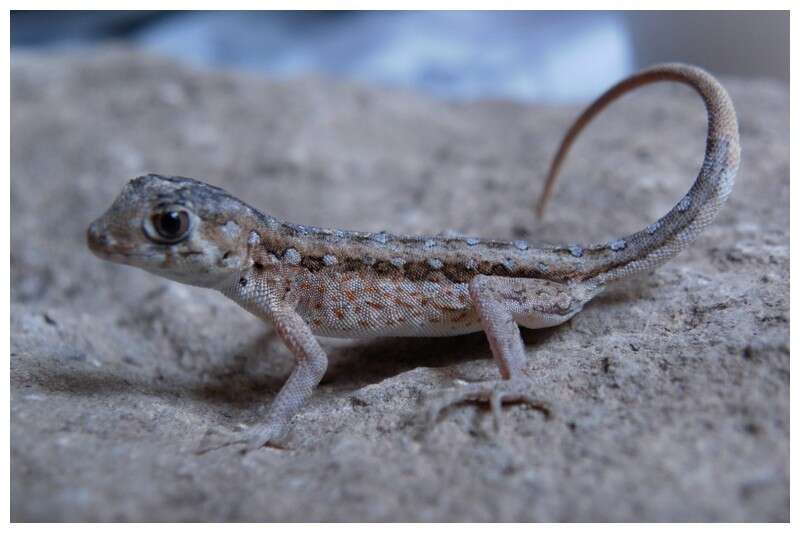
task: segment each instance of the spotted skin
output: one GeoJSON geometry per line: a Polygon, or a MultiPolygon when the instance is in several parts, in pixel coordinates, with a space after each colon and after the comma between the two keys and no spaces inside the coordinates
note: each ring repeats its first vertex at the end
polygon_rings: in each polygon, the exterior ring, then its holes
{"type": "Polygon", "coordinates": [[[293,371],[271,406],[264,423],[251,429],[246,435],[225,437],[221,445],[242,442],[248,451],[281,441],[293,416],[302,408],[325,373],[328,359],[315,337],[446,336],[484,330],[502,380],[472,384],[447,394],[428,413],[434,420],[443,408],[463,400],[489,401],[497,423],[503,402],[526,402],[549,417],[550,408],[532,393],[519,326],[534,328],[552,327],[568,320],[611,282],[658,266],[687,247],[713,219],[731,191],[739,162],[739,137],[735,112],[727,93],[711,75],[696,67],[667,63],[647,69],[618,83],[594,102],[570,127],[553,161],[538,208],[541,214],[552,192],[559,169],[577,134],[609,103],[626,92],[654,81],[674,81],[690,85],[703,98],[709,115],[705,160],[691,189],[665,216],[638,232],[599,244],[538,247],[522,240],[508,241],[456,236],[412,236],[327,229],[290,223],[266,215],[222,190],[196,180],[152,174],[131,180],[108,211],[88,228],[88,247],[101,258],[138,267],[173,280],[218,290],[255,315],[270,322],[297,360],[293,371]]]}

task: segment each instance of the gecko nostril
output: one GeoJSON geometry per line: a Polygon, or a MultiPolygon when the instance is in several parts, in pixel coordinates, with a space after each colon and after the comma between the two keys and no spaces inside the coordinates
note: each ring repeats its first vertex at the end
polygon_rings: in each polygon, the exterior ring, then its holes
{"type": "Polygon", "coordinates": [[[92,223],[87,230],[87,243],[90,249],[95,250],[103,249],[108,246],[110,240],[106,234],[101,231],[96,223],[92,223]]]}

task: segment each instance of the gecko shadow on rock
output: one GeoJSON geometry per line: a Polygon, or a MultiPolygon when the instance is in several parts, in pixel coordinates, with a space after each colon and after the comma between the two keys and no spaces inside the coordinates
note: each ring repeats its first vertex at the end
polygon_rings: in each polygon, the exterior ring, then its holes
{"type": "MultiPolygon", "coordinates": [[[[259,357],[266,359],[277,356],[267,349],[275,333],[268,331],[256,338],[245,348],[211,363],[199,364],[193,372],[170,364],[171,370],[157,369],[155,377],[139,366],[131,367],[121,363],[101,369],[85,363],[70,363],[54,359],[40,359],[26,372],[36,387],[52,392],[66,392],[82,396],[139,394],[169,398],[188,397],[211,405],[235,407],[242,410],[263,405],[263,401],[277,393],[290,370],[273,376],[244,368],[249,359],[259,357]]],[[[420,367],[446,369],[465,362],[484,361],[489,371],[491,367],[489,345],[482,333],[451,337],[413,338],[379,338],[348,346],[341,346],[331,350],[331,363],[320,386],[334,388],[339,392],[349,393],[420,367]]],[[[542,343],[555,332],[555,327],[545,330],[522,330],[524,339],[529,348],[542,343]]],[[[458,375],[458,371],[449,371],[447,375],[469,380],[472,376],[458,375]]]]}
{"type": "MultiPolygon", "coordinates": [[[[446,369],[448,378],[457,377],[467,381],[473,376],[459,375],[459,370],[452,370],[458,364],[475,361],[483,361],[490,373],[492,368],[490,345],[483,333],[475,333],[451,337],[386,337],[331,351],[330,357],[331,363],[321,384],[340,386],[355,390],[421,367],[436,369],[446,369]]],[[[522,335],[527,346],[531,348],[545,341],[555,332],[555,328],[539,330],[522,329],[522,335]]]]}

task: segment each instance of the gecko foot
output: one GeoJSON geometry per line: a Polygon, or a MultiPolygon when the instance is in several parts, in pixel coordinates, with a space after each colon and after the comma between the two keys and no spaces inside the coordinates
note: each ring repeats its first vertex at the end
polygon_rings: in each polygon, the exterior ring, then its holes
{"type": "Polygon", "coordinates": [[[428,413],[428,419],[431,424],[435,424],[443,411],[457,404],[465,402],[487,402],[491,408],[495,432],[500,430],[503,404],[523,403],[542,413],[547,420],[551,417],[551,410],[548,404],[532,395],[529,391],[532,386],[531,382],[521,379],[505,381],[493,381],[467,384],[460,388],[446,391],[440,399],[436,401],[428,413]]]}
{"type": "Polygon", "coordinates": [[[282,448],[277,443],[285,433],[285,427],[280,424],[265,424],[240,432],[233,432],[225,430],[211,429],[206,432],[194,453],[200,455],[215,450],[231,446],[235,446],[243,454],[268,446],[278,448],[282,448]]]}

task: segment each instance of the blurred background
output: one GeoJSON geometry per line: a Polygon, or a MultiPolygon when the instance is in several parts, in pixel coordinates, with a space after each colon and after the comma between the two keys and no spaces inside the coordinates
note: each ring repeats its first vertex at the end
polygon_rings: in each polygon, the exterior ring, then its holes
{"type": "Polygon", "coordinates": [[[220,12],[86,11],[50,12],[14,11],[11,16],[12,55],[28,49],[89,47],[117,43],[172,57],[199,66],[245,69],[279,77],[296,77],[313,74],[418,90],[447,99],[509,99],[546,102],[586,101],[619,79],[642,66],[661,61],[683,61],[701,65],[719,75],[789,79],[789,12],[446,12],[220,12]]]}

